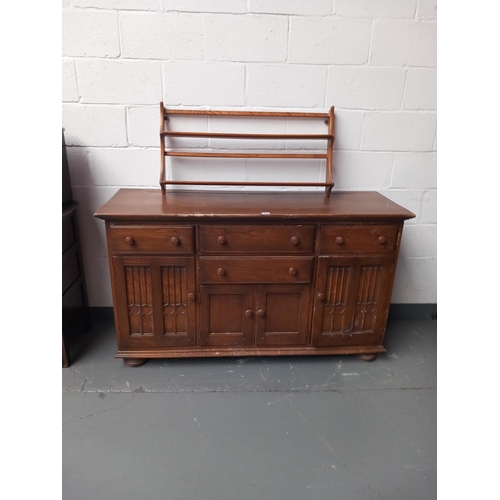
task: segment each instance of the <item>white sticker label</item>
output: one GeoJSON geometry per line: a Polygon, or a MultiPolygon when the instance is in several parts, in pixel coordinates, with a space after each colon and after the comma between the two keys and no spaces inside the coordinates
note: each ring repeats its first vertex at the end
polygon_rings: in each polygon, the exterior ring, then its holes
{"type": "Polygon", "coordinates": [[[262,215],[270,215],[270,212],[262,212],[262,215]]]}

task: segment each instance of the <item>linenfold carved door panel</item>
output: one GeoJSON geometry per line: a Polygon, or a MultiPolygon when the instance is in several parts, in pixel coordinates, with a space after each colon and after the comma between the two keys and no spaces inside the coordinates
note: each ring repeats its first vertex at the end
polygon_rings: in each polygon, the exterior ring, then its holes
{"type": "Polygon", "coordinates": [[[196,299],[194,261],[193,257],[152,257],[113,257],[113,275],[117,302],[122,306],[117,308],[118,314],[119,337],[122,347],[190,346],[195,344],[195,303],[196,299]]]}
{"type": "Polygon", "coordinates": [[[393,256],[387,256],[351,257],[320,257],[319,261],[314,303],[312,343],[316,346],[334,346],[377,345],[382,338],[390,300],[383,292],[389,287],[393,266],[393,256]]]}

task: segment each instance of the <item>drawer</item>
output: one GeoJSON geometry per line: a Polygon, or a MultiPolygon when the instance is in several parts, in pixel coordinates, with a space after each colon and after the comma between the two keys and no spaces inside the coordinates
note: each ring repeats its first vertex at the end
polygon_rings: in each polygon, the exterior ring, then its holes
{"type": "Polygon", "coordinates": [[[293,225],[274,226],[270,225],[244,225],[240,226],[200,226],[200,251],[207,253],[284,253],[310,253],[314,252],[315,232],[315,226],[293,225]]]}
{"type": "Polygon", "coordinates": [[[113,251],[126,252],[150,252],[173,253],[194,253],[194,245],[193,226],[136,226],[131,225],[127,226],[110,226],[110,236],[111,248],[113,251]]]}
{"type": "Polygon", "coordinates": [[[354,225],[334,225],[322,226],[321,230],[320,247],[320,252],[324,253],[353,252],[393,252],[396,247],[399,225],[354,225]]]}
{"type": "Polygon", "coordinates": [[[200,283],[310,283],[312,279],[313,263],[314,257],[251,257],[247,258],[237,257],[200,257],[200,283]]]}

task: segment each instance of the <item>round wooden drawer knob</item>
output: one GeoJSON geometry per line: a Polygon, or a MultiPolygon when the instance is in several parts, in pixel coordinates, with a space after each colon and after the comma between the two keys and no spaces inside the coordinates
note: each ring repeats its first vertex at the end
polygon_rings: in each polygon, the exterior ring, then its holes
{"type": "Polygon", "coordinates": [[[220,245],[225,245],[226,243],[226,238],[224,236],[220,236],[217,238],[217,242],[218,241],[220,245]]]}
{"type": "Polygon", "coordinates": [[[258,315],[256,316],[263,317],[265,316],[265,311],[263,310],[258,310],[256,314],[258,315]]]}
{"type": "Polygon", "coordinates": [[[171,242],[174,246],[178,246],[179,244],[179,239],[177,237],[173,237],[171,238],[171,242]]]}
{"type": "Polygon", "coordinates": [[[296,268],[293,268],[293,267],[289,269],[289,274],[293,276],[294,276],[298,273],[297,272],[296,268]]]}
{"type": "Polygon", "coordinates": [[[188,293],[188,295],[187,296],[190,301],[194,301],[195,299],[195,294],[193,293],[188,293]]]}
{"type": "Polygon", "coordinates": [[[339,236],[340,237],[336,237],[335,241],[337,245],[343,245],[344,241],[343,237],[339,236]]]}
{"type": "Polygon", "coordinates": [[[222,276],[226,275],[226,272],[224,268],[219,268],[217,272],[218,272],[218,274],[222,276]]]}
{"type": "Polygon", "coordinates": [[[320,301],[324,301],[325,297],[326,296],[322,293],[319,293],[317,296],[318,300],[320,301]]]}
{"type": "Polygon", "coordinates": [[[292,237],[291,237],[290,241],[293,245],[297,245],[299,242],[299,241],[298,237],[294,236],[292,237]]]}
{"type": "Polygon", "coordinates": [[[126,236],[125,241],[128,245],[133,245],[134,243],[134,242],[133,238],[129,237],[127,237],[126,236]]]}
{"type": "Polygon", "coordinates": [[[387,241],[387,240],[385,236],[380,236],[378,239],[379,244],[381,245],[385,245],[387,241]]]}
{"type": "Polygon", "coordinates": [[[245,312],[245,316],[247,317],[251,317],[253,316],[253,312],[250,310],[246,310],[245,312]]]}

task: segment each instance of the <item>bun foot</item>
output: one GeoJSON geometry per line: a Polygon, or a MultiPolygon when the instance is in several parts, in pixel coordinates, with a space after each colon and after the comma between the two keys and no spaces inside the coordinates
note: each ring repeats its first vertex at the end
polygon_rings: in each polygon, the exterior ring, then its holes
{"type": "Polygon", "coordinates": [[[375,360],[377,356],[377,354],[359,354],[361,355],[357,355],[357,358],[363,361],[368,362],[375,360]]]}
{"type": "Polygon", "coordinates": [[[133,367],[138,367],[144,364],[147,360],[146,358],[124,358],[123,360],[126,365],[133,367]]]}

